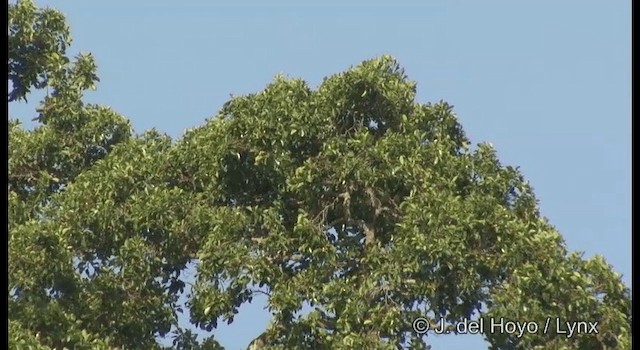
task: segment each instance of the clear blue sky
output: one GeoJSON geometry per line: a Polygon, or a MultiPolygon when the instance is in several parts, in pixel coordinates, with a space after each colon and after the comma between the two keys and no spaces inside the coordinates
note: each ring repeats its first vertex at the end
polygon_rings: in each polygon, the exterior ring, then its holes
{"type": "MultiPolygon", "coordinates": [[[[518,165],[531,182],[541,203],[541,210],[565,237],[570,249],[585,251],[587,256],[600,253],[631,283],[631,1],[610,0],[518,1],[364,1],[347,6],[341,1],[317,1],[315,5],[302,5],[297,1],[270,1],[268,6],[261,1],[68,1],[41,1],[37,4],[54,6],[66,14],[74,36],[73,51],[91,51],[97,59],[101,81],[96,92],[88,94],[89,101],[107,105],[131,119],[138,133],[153,126],[178,138],[186,128],[201,125],[205,119],[213,116],[230,95],[260,91],[278,72],[305,79],[315,86],[325,76],[345,70],[361,61],[387,52],[397,58],[411,79],[418,82],[418,102],[444,100],[452,104],[472,142],[491,141],[505,164],[518,165]]],[[[260,304],[243,308],[233,325],[216,330],[216,338],[230,350],[242,349],[264,328],[269,316],[260,304]]],[[[443,336],[434,340],[434,349],[484,349],[488,347],[479,336],[443,336]]],[[[10,105],[11,116],[30,120],[35,114],[32,105],[10,105]]]]}

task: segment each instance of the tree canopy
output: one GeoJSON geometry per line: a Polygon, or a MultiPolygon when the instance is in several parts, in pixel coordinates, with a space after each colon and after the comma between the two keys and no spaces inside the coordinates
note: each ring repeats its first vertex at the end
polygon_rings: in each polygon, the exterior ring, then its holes
{"type": "Polygon", "coordinates": [[[500,320],[535,323],[540,329],[525,333],[484,332],[493,349],[631,349],[630,290],[601,256],[585,259],[580,253],[569,252],[559,232],[540,214],[534,192],[517,168],[502,165],[490,144],[471,145],[450,105],[444,102],[422,104],[416,101],[416,85],[391,56],[378,57],[326,78],[317,88],[310,88],[305,81],[279,76],[259,93],[231,98],[215,117],[176,140],[154,130],[135,135],[128,120],[108,107],[83,103],[83,92],[97,84],[96,64],[89,53],[70,59],[65,51],[72,41],[64,17],[57,10],[37,8],[30,0],[9,4],[9,102],[24,99],[35,89],[50,90],[39,106],[38,126],[26,130],[18,120],[9,120],[9,348],[62,349],[161,349],[158,339],[175,337],[174,349],[220,349],[213,336],[198,344],[192,333],[196,327],[210,331],[222,321],[231,322],[239,307],[258,294],[267,295],[273,322],[251,347],[270,349],[428,349],[429,334],[417,334],[411,326],[418,317],[435,324],[443,319],[451,331],[464,319],[500,320]],[[597,321],[597,333],[584,331],[570,337],[557,327],[556,318],[562,322],[597,321]],[[198,273],[186,306],[178,302],[186,287],[184,271],[194,262],[198,273]],[[194,329],[180,329],[177,316],[188,307],[194,329]],[[305,304],[311,312],[299,314],[305,304]]]}

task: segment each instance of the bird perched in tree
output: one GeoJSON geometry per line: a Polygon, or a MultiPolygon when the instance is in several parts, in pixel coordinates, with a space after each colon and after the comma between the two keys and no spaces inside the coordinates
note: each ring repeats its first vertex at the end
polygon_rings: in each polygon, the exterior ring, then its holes
{"type": "Polygon", "coordinates": [[[247,350],[256,350],[263,349],[265,348],[267,344],[266,339],[266,333],[262,333],[261,335],[256,338],[248,345],[247,350]]]}

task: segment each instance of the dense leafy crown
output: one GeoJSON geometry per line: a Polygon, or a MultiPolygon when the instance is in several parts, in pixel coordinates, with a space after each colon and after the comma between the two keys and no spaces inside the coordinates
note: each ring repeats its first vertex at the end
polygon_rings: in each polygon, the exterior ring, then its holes
{"type": "Polygon", "coordinates": [[[484,334],[493,349],[630,349],[630,303],[629,290],[601,257],[586,260],[567,251],[559,233],[540,216],[532,190],[517,169],[500,164],[493,149],[484,143],[472,149],[449,104],[420,104],[415,101],[416,86],[390,56],[381,56],[326,79],[316,90],[303,81],[279,76],[260,93],[232,98],[214,118],[175,141],[155,131],[134,135],[127,120],[109,108],[82,103],[82,93],[97,81],[92,56],[83,54],[70,61],[64,52],[71,40],[63,16],[52,9],[39,9],[29,0],[9,6],[9,101],[26,98],[31,89],[51,89],[39,108],[39,125],[30,131],[10,120],[9,199],[9,348],[63,349],[160,348],[158,339],[176,331],[175,349],[220,348],[213,338],[197,345],[191,331],[178,328],[179,297],[188,285],[183,273],[190,263],[197,263],[197,276],[187,303],[192,323],[203,329],[214,329],[220,320],[231,322],[239,307],[260,293],[267,295],[273,322],[251,346],[278,349],[426,349],[429,338],[412,332],[412,321],[421,316],[435,321],[443,317],[450,326],[466,318],[476,317],[545,323],[546,318],[597,321],[599,333],[570,337],[550,330],[545,334],[484,334]]]}

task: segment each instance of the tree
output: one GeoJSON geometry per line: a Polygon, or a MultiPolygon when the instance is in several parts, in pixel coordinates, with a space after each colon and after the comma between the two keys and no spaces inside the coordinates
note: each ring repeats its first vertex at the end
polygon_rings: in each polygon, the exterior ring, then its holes
{"type": "Polygon", "coordinates": [[[561,236],[539,213],[533,190],[516,168],[501,165],[494,150],[487,143],[472,147],[448,103],[422,104],[415,102],[416,84],[407,78],[395,59],[384,55],[327,78],[316,90],[303,81],[279,76],[260,93],[232,98],[214,118],[175,141],[153,130],[134,136],[127,120],[108,108],[82,104],[82,92],[97,82],[92,56],[82,55],[72,62],[64,57],[69,35],[51,35],[66,27],[63,17],[53,10],[42,10],[25,0],[10,6],[10,62],[24,62],[8,73],[18,96],[25,96],[33,88],[51,87],[54,92],[41,103],[38,128],[26,130],[13,120],[10,124],[9,304],[10,344],[46,348],[161,348],[156,339],[166,337],[172,329],[178,335],[173,346],[186,349],[220,349],[213,338],[197,344],[192,333],[177,326],[178,298],[187,286],[181,274],[190,262],[197,262],[197,279],[188,302],[193,325],[211,331],[220,320],[231,322],[239,307],[258,293],[267,294],[273,321],[252,348],[291,349],[365,349],[428,348],[428,338],[413,331],[412,322],[420,316],[433,323],[443,318],[450,329],[458,322],[477,315],[488,322],[502,318],[539,325],[540,331],[519,334],[485,333],[493,349],[630,349],[630,291],[603,258],[586,259],[568,251],[561,236]],[[569,338],[556,327],[555,320],[596,322],[598,333],[584,333],[569,338]],[[61,41],[40,51],[31,40],[44,37],[61,41]],[[549,317],[555,321],[544,335],[541,330],[549,317]],[[63,58],[48,65],[51,51],[63,58]],[[312,311],[304,316],[298,312],[308,303],[312,311]]]}
{"type": "Polygon", "coordinates": [[[155,344],[154,334],[167,333],[174,317],[169,308],[170,294],[160,290],[157,284],[145,285],[147,276],[127,274],[115,267],[114,255],[109,253],[108,239],[93,238],[105,235],[105,230],[94,235],[87,233],[100,228],[85,226],[75,233],[70,226],[62,227],[60,218],[52,215],[51,210],[62,203],[61,199],[77,180],[119,146],[124,150],[145,141],[141,138],[133,138],[129,121],[107,107],[83,104],[82,93],[97,82],[95,62],[90,54],[80,54],[72,62],[65,52],[71,41],[63,15],[52,9],[39,9],[30,1],[20,1],[9,5],[9,40],[8,78],[10,85],[9,102],[24,99],[32,89],[48,89],[48,94],[38,108],[38,126],[32,130],[24,130],[17,120],[9,120],[9,280],[10,348],[25,348],[37,341],[42,347],[83,349],[108,348],[112,345],[145,348],[155,344]]]}

